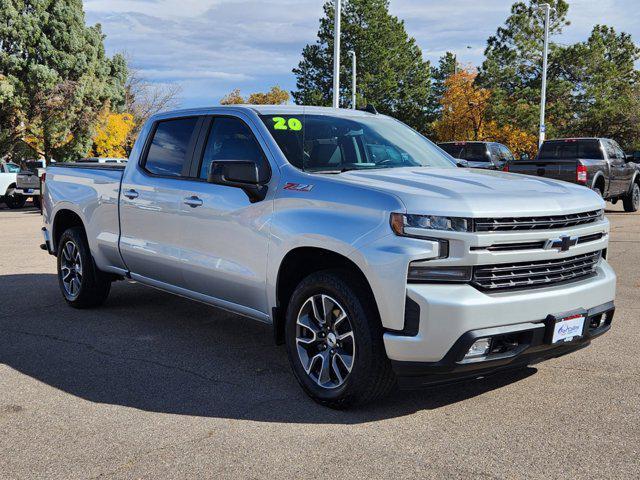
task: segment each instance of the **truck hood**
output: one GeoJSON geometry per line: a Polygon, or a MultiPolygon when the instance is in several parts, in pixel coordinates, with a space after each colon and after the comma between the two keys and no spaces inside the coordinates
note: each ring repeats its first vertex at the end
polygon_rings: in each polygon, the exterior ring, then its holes
{"type": "Polygon", "coordinates": [[[559,215],[596,210],[604,208],[605,203],[598,195],[586,187],[549,179],[488,170],[422,168],[407,167],[403,168],[351,171],[337,176],[341,181],[363,185],[395,195],[405,204],[408,213],[446,215],[468,217],[499,217],[559,215]]]}

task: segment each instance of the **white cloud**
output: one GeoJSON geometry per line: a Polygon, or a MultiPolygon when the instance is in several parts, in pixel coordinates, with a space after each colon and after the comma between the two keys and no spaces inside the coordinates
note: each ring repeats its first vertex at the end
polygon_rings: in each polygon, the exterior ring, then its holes
{"type": "MultiPolygon", "coordinates": [[[[319,18],[322,13],[323,0],[276,0],[265,2],[254,0],[86,0],[84,5],[90,22],[100,22],[107,37],[106,43],[109,53],[125,51],[143,75],[151,80],[161,82],[179,82],[183,87],[185,105],[193,105],[214,102],[233,88],[240,87],[247,93],[277,84],[288,89],[295,88],[295,79],[290,70],[298,63],[303,45],[315,42],[319,18]]],[[[486,40],[509,15],[512,0],[391,0],[391,12],[405,20],[407,29],[417,40],[426,58],[435,63],[445,51],[455,51],[462,63],[476,64],[481,63],[486,40]]],[[[586,39],[594,24],[603,23],[632,34],[636,39],[640,37],[640,15],[636,0],[572,0],[570,4],[569,18],[572,24],[558,41],[568,43],[586,39]]]]}

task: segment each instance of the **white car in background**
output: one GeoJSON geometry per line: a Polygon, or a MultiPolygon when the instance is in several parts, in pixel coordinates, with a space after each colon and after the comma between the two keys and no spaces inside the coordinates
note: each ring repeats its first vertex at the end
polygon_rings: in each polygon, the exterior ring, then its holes
{"type": "Polygon", "coordinates": [[[26,198],[16,192],[16,185],[17,175],[20,170],[20,166],[14,163],[2,161],[0,159],[0,203],[5,203],[9,209],[15,209],[22,208],[26,202],[26,198]]]}

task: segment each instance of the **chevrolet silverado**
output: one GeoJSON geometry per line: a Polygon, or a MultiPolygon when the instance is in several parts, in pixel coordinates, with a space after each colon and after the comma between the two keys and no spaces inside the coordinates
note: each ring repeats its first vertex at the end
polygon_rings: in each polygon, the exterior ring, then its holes
{"type": "Polygon", "coordinates": [[[606,261],[609,231],[602,198],[589,189],[556,180],[457,167],[452,158],[417,132],[391,117],[359,111],[297,106],[229,106],[164,113],[152,117],[143,128],[126,164],[59,164],[48,167],[43,189],[44,248],[56,256],[60,291],[70,307],[95,308],[107,299],[112,281],[127,279],[206,303],[271,325],[276,343],[285,343],[293,373],[306,393],[321,404],[339,408],[370,402],[395,386],[414,387],[480,376],[529,365],[578,350],[609,329],[613,318],[616,275],[606,261]]]}

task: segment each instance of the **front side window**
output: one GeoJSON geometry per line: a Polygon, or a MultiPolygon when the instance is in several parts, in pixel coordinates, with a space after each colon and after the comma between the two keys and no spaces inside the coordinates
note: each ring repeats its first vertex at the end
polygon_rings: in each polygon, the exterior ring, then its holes
{"type": "Polygon", "coordinates": [[[239,119],[227,117],[218,117],[213,119],[199,172],[199,178],[207,179],[211,163],[215,161],[249,161],[254,162],[258,165],[261,180],[268,177],[268,165],[261,148],[249,127],[239,119]]]}
{"type": "Polygon", "coordinates": [[[351,170],[408,167],[423,167],[456,168],[455,164],[448,155],[420,134],[403,124],[391,118],[382,116],[342,116],[313,114],[291,115],[275,115],[261,115],[262,120],[288,160],[293,166],[309,172],[339,172],[351,170]]]}
{"type": "Polygon", "coordinates": [[[198,121],[197,117],[191,117],[158,122],[153,138],[152,142],[149,148],[144,166],[146,170],[153,174],[165,176],[181,176],[185,167],[190,160],[188,157],[190,154],[195,134],[195,128],[198,121]]]}

